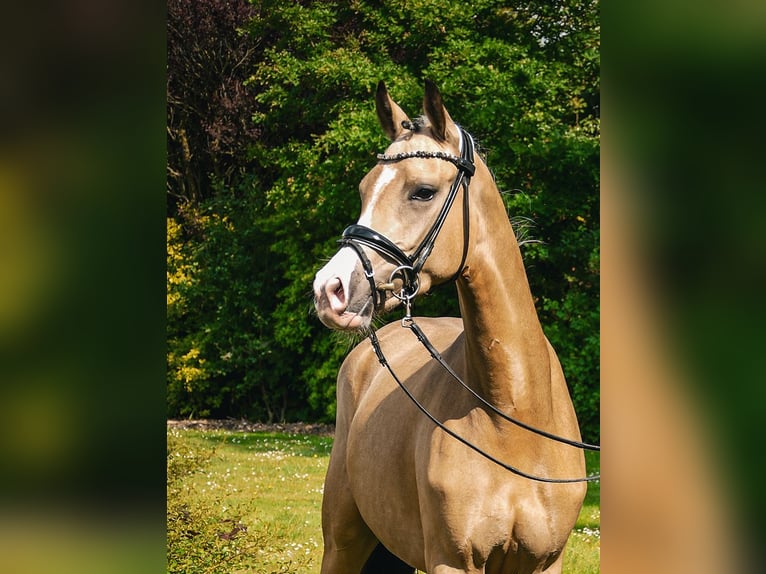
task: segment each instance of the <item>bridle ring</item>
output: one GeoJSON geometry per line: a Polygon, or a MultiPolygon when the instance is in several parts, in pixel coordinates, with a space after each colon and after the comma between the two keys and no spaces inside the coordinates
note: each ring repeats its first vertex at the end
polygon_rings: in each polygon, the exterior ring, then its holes
{"type": "Polygon", "coordinates": [[[402,265],[395,268],[391,273],[389,277],[388,283],[392,285],[395,275],[401,271],[405,271],[403,274],[404,283],[400,292],[392,291],[392,295],[399,300],[405,302],[414,298],[419,291],[420,287],[419,275],[416,274],[414,268],[408,265],[402,265]],[[410,294],[406,287],[413,284],[413,282],[408,280],[407,274],[405,270],[409,270],[415,274],[414,289],[410,294]]]}

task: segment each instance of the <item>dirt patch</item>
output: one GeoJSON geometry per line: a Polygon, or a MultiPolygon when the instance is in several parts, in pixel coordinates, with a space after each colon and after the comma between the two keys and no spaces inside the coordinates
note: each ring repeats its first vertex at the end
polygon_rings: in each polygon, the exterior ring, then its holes
{"type": "Polygon", "coordinates": [[[167,420],[167,428],[206,430],[222,430],[252,432],[277,432],[295,434],[303,434],[323,436],[333,436],[335,429],[334,425],[318,423],[281,423],[269,424],[238,419],[201,419],[197,420],[167,420]]]}

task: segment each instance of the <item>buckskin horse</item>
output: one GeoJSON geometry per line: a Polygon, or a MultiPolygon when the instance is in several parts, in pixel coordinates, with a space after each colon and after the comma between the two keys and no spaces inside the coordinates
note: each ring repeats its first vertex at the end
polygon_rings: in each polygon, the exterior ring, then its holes
{"type": "Polygon", "coordinates": [[[376,115],[392,143],[360,183],[361,213],[357,223],[344,230],[337,254],[317,273],[313,285],[318,318],[329,328],[371,335],[348,354],[338,374],[336,434],[326,477],[322,510],[324,549],[322,574],[412,573],[416,569],[433,574],[462,573],[561,573],[564,547],[577,519],[586,491],[584,458],[578,425],[561,366],[539,323],[517,241],[492,174],[474,150],[473,138],[452,120],[434,83],[425,81],[424,115],[411,121],[379,82],[376,94],[376,115]],[[410,311],[414,297],[453,279],[457,284],[461,318],[413,318],[410,311]],[[403,304],[405,318],[374,331],[371,323],[373,314],[387,312],[403,304]]]}

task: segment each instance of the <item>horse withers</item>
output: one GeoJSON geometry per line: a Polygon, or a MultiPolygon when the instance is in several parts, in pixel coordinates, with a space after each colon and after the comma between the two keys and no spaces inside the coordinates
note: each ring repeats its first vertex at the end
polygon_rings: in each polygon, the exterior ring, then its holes
{"type": "Polygon", "coordinates": [[[376,105],[378,119],[392,143],[360,183],[361,211],[358,221],[343,232],[340,251],[315,275],[314,288],[318,317],[330,329],[371,333],[373,343],[362,342],[348,355],[338,374],[336,434],[325,483],[322,513],[324,544],[322,574],[424,571],[430,573],[561,573],[564,547],[581,509],[586,485],[563,477],[583,476],[586,468],[581,450],[528,431],[500,414],[507,413],[522,423],[579,442],[579,428],[560,364],[540,326],[516,239],[494,180],[480,156],[474,155],[472,139],[449,116],[436,85],[426,81],[423,116],[411,120],[390,97],[383,81],[377,86],[376,105]],[[457,284],[461,318],[417,318],[418,329],[432,349],[419,343],[409,311],[415,297],[453,278],[457,284]],[[403,304],[406,318],[373,331],[371,318],[403,304]],[[462,388],[454,379],[463,380],[469,389],[462,388]]]}

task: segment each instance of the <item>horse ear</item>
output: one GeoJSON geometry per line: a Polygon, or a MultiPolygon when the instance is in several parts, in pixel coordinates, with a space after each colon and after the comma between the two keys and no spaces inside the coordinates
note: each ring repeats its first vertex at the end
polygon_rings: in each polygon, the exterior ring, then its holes
{"type": "Polygon", "coordinates": [[[446,141],[450,134],[449,130],[454,124],[445,107],[444,107],[441,95],[435,84],[431,80],[425,79],[425,92],[423,108],[426,115],[429,120],[434,137],[439,141],[446,141]]]}
{"type": "Polygon", "coordinates": [[[376,96],[376,111],[382,128],[391,141],[396,140],[403,131],[402,122],[410,120],[399,106],[393,101],[389,95],[384,82],[380,81],[377,87],[376,96]]]}

